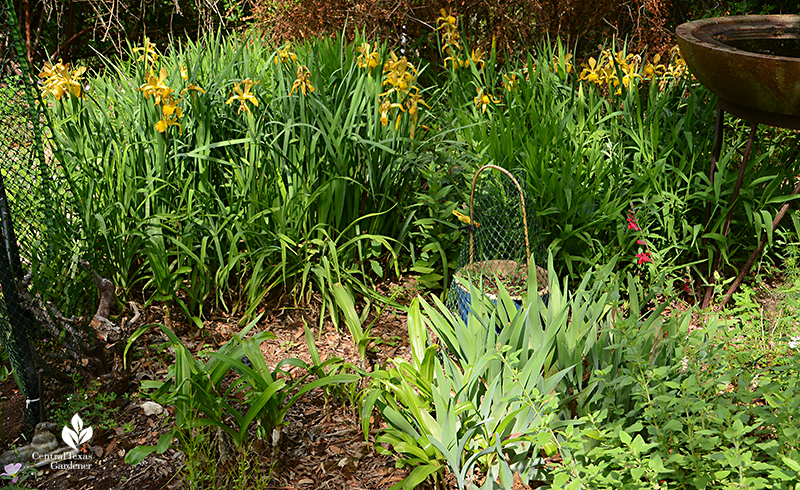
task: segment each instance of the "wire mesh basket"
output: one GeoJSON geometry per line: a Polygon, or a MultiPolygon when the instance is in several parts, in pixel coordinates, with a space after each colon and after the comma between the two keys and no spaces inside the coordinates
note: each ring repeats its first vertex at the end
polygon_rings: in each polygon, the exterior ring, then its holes
{"type": "MultiPolygon", "coordinates": [[[[466,323],[472,304],[470,285],[495,303],[501,284],[510,294],[519,307],[522,303],[523,295],[527,290],[527,281],[530,267],[535,263],[544,263],[546,250],[544,236],[538,222],[532,200],[527,199],[519,179],[507,170],[495,165],[485,165],[478,170],[473,179],[467,216],[457,211],[453,212],[463,224],[462,229],[467,235],[462,246],[457,270],[453,277],[447,303],[448,308],[466,323]]],[[[545,269],[535,265],[539,296],[546,302],[548,298],[548,277],[545,269]]]]}

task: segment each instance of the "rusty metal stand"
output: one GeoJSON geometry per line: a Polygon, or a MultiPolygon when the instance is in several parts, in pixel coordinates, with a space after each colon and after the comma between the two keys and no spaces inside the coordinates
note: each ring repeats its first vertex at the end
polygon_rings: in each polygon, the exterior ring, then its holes
{"type": "MultiPolygon", "coordinates": [[[[735,202],[738,197],[743,181],[744,174],[752,149],[758,124],[788,129],[800,130],[800,117],[761,111],[741,106],[720,98],[718,101],[717,118],[715,130],[715,144],[713,149],[709,179],[713,187],[716,167],[721,151],[724,129],[724,112],[750,123],[750,133],[744,153],[722,232],[723,238],[729,233],[735,202]]],[[[764,235],[728,290],[721,304],[724,307],[740,284],[766,243],[767,239],[764,235]]],[[[708,284],[705,289],[703,304],[703,309],[708,308],[713,297],[714,291],[714,284],[708,284]]],[[[719,268],[721,260],[721,254],[714,260],[712,251],[708,277],[709,283],[712,279],[714,272],[719,268]]],[[[788,202],[783,205],[773,221],[772,227],[774,232],[790,206],[788,202]]],[[[706,206],[704,225],[707,233],[711,212],[711,201],[706,206]]],[[[798,181],[790,195],[800,194],[800,181],[798,181]]],[[[705,250],[708,238],[702,238],[702,246],[705,250]]],[[[798,149],[795,145],[795,154],[798,149]]]]}

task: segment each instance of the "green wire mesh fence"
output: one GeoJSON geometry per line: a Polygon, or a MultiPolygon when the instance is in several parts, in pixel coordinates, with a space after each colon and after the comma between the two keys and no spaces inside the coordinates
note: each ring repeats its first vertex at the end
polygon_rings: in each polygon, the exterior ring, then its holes
{"type": "Polygon", "coordinates": [[[44,397],[49,385],[72,386],[69,374],[77,372],[82,361],[83,336],[73,317],[66,319],[63,310],[80,314],[89,310],[97,295],[86,286],[86,275],[79,267],[79,244],[70,231],[70,201],[67,183],[51,153],[45,151],[43,140],[48,127],[36,83],[36,74],[29,65],[11,0],[4,0],[0,7],[0,122],[0,340],[24,400],[24,431],[29,434],[44,415],[44,397]],[[86,304],[64,305],[64,298],[85,298],[86,304]],[[84,295],[76,294],[75,288],[86,291],[84,295]]]}

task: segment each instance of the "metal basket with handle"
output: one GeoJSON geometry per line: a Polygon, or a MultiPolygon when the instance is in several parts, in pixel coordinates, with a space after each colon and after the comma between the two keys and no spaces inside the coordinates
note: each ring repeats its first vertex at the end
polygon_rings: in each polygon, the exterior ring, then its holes
{"type": "MultiPolygon", "coordinates": [[[[495,165],[485,165],[478,170],[473,178],[468,211],[470,215],[459,217],[467,225],[462,228],[469,235],[463,246],[458,269],[454,275],[448,299],[448,307],[466,322],[471,305],[470,283],[492,301],[496,301],[500,283],[520,306],[523,292],[527,290],[527,281],[533,247],[536,261],[543,262],[544,240],[529,199],[525,200],[525,194],[517,178],[507,170],[495,165]],[[532,248],[529,223],[533,224],[535,234],[532,248]]],[[[538,293],[546,302],[548,294],[548,279],[546,270],[536,265],[538,293]]]]}

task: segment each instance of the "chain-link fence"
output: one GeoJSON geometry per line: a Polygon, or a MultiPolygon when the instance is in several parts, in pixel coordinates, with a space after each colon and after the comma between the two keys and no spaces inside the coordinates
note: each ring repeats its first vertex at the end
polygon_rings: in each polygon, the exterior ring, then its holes
{"type": "Polygon", "coordinates": [[[97,294],[87,290],[83,296],[75,290],[86,290],[85,272],[78,267],[78,242],[70,231],[70,202],[67,183],[51,153],[45,150],[44,137],[48,127],[36,83],[36,77],[25,57],[25,49],[11,0],[3,0],[0,10],[0,135],[0,293],[0,339],[24,400],[24,431],[29,434],[44,415],[44,396],[48,382],[71,387],[69,375],[81,361],[82,340],[86,338],[74,317],[65,318],[64,310],[79,315],[89,310],[90,304],[66,304],[67,298],[85,298],[84,303],[93,303],[97,294]]]}

